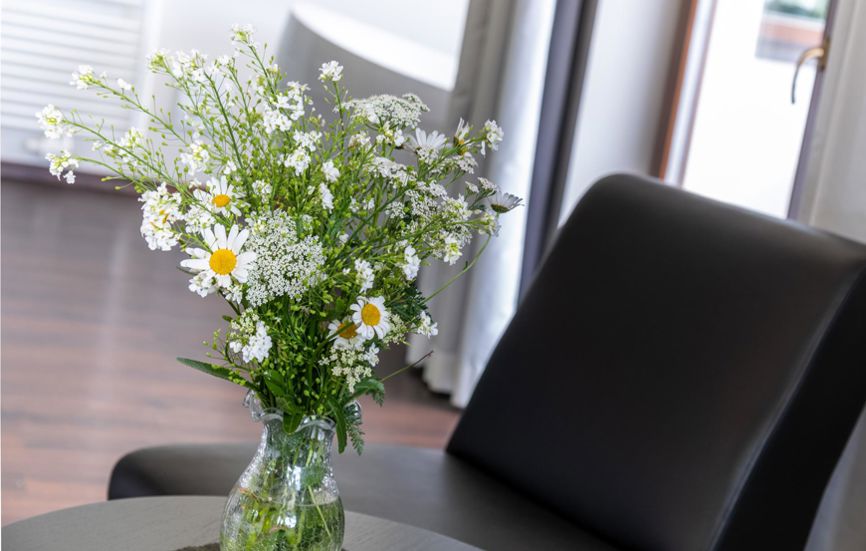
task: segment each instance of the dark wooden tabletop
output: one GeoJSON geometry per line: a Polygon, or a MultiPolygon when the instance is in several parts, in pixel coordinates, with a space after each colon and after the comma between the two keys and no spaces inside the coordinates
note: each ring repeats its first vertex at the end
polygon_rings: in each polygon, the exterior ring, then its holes
{"type": "MultiPolygon", "coordinates": [[[[96,503],[53,512],[10,524],[2,528],[2,541],[6,550],[27,551],[172,551],[192,546],[202,546],[217,542],[225,499],[218,497],[174,496],[139,498],[96,503]]],[[[477,548],[423,529],[357,513],[347,512],[345,551],[414,550],[471,551],[477,548]]]]}

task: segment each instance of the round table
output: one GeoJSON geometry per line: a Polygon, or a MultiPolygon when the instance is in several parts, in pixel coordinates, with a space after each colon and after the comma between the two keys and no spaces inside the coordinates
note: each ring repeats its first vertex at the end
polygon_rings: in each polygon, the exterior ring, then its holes
{"type": "MultiPolygon", "coordinates": [[[[217,543],[225,497],[172,496],[128,499],[103,502],[61,510],[13,523],[1,529],[4,548],[19,551],[118,551],[169,551],[217,543]]],[[[397,549],[461,551],[477,550],[477,548],[427,530],[359,513],[347,512],[344,550],[351,551],[397,549]]]]}

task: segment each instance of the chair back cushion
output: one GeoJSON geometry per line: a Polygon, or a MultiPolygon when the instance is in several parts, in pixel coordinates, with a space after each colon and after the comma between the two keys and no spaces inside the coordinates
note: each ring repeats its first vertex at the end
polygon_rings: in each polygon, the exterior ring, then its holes
{"type": "Polygon", "coordinates": [[[480,467],[583,526],[626,548],[676,550],[802,549],[825,486],[866,399],[866,247],[794,223],[777,220],[705,199],[637,176],[614,175],[596,184],[576,207],[498,345],[449,444],[449,452],[480,467]]]}

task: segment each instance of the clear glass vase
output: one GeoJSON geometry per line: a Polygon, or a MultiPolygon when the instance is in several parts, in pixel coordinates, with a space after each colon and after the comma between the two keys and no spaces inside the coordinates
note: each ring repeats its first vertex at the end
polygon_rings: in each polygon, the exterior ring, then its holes
{"type": "Polygon", "coordinates": [[[305,418],[294,432],[289,433],[284,430],[283,414],[276,410],[262,410],[254,398],[247,401],[254,418],[263,422],[263,432],[258,450],[230,493],[224,515],[220,544],[221,551],[340,551],[344,535],[344,511],[331,465],[331,452],[335,426],[330,420],[314,417],[305,418]]]}

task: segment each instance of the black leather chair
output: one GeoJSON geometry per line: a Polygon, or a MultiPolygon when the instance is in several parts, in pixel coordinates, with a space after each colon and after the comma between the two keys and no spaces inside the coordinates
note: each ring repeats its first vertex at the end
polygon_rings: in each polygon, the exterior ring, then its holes
{"type": "MultiPolygon", "coordinates": [[[[363,457],[338,457],[336,471],[347,508],[420,526],[490,549],[802,550],[826,485],[866,398],[866,247],[792,223],[779,221],[694,196],[638,177],[617,174],[596,184],[577,206],[496,350],[445,452],[393,446],[369,446],[363,457]]],[[[110,479],[109,498],[162,494],[226,494],[255,449],[250,446],[177,446],[140,450],[120,459],[110,479]]]]}

